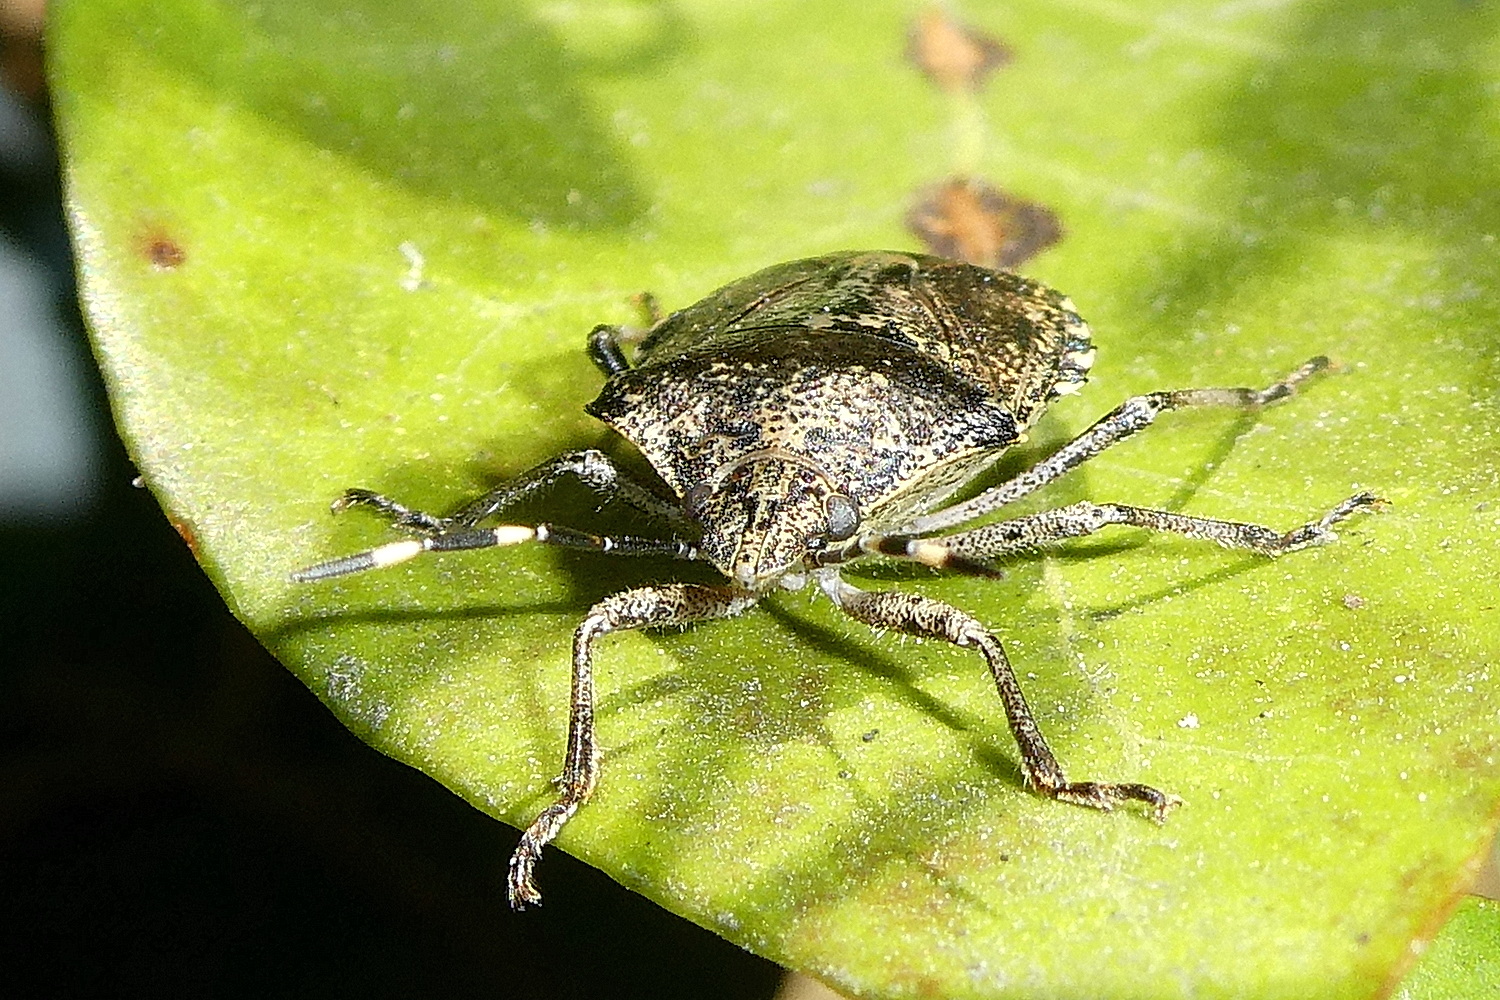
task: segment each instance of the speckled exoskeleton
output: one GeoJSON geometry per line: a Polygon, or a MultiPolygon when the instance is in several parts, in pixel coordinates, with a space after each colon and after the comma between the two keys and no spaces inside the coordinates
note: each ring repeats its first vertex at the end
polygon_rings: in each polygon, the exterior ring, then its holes
{"type": "Polygon", "coordinates": [[[592,606],[574,634],[571,715],[560,797],[526,830],[508,868],[510,902],[517,908],[540,901],[532,873],[541,850],[588,798],[598,779],[592,664],[595,641],[610,632],[727,617],[748,609],[772,588],[800,589],[810,580],[844,612],[874,628],[936,638],[979,651],[989,668],[1019,748],[1023,781],[1042,795],[1107,811],[1129,799],[1145,803],[1159,822],[1179,800],[1143,783],[1069,782],[1037,726],[1000,642],[980,621],[948,604],[908,592],[861,590],[841,578],[841,566],[874,555],[992,576],[996,560],[1119,524],[1172,532],[1271,557],[1334,539],[1333,524],[1379,501],[1368,492],[1352,496],[1319,519],[1285,533],[1261,526],[1111,503],[1083,502],[954,532],[955,528],[1028,495],[1173,409],[1200,406],[1260,407],[1288,396],[1328,361],[1317,357],[1267,388],[1182,389],[1132,397],[1031,469],[960,503],[944,504],[1025,435],[1050,401],[1080,389],[1095,358],[1088,328],[1067,298],[1027,278],[927,256],[888,252],[850,252],[781,264],[748,276],[651,325],[628,361],[629,330],[601,325],[589,337],[589,351],[607,382],[587,409],[641,451],[662,483],[636,482],[598,450],[566,453],[444,517],[418,512],[370,491],[349,490],[334,507],[370,506],[414,537],[301,570],[293,578],[311,581],[399,563],[421,554],[537,542],[618,554],[657,555],[710,562],[727,580],[721,585],[667,583],[625,590],[592,606]],[[659,519],[661,537],[600,536],[552,524],[480,526],[505,509],[566,477],[574,477],[659,519]]]}

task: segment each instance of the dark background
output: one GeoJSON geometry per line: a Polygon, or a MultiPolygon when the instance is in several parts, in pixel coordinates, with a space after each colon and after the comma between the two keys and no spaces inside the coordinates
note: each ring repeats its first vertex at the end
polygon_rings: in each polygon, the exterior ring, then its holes
{"type": "MultiPolygon", "coordinates": [[[[5,92],[0,97],[0,257],[32,278],[46,323],[31,335],[34,350],[55,362],[67,424],[60,437],[75,460],[47,485],[0,461],[0,646],[0,995],[228,995],[411,996],[443,992],[477,996],[761,998],[774,994],[781,970],[671,915],[556,850],[546,860],[548,906],[516,915],[504,906],[504,865],[517,833],[473,810],[430,779],[371,750],[350,734],[233,619],[149,494],[130,485],[136,473],[115,434],[78,314],[35,28],[11,8],[0,14],[5,92]]],[[[52,437],[46,409],[17,413],[0,406],[0,458],[52,437]]],[[[18,378],[24,297],[0,284],[0,360],[18,378]]]]}

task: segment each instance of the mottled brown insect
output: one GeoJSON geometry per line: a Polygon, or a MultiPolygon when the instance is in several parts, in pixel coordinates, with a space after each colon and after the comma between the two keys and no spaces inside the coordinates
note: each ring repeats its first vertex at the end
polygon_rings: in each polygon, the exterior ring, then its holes
{"type": "Polygon", "coordinates": [[[662,484],[637,483],[598,450],[560,455],[444,518],[416,511],[370,491],[349,490],[333,507],[369,506],[415,537],[298,571],[293,579],[309,582],[403,562],[419,554],[536,542],[615,553],[707,561],[728,579],[722,586],[668,583],[622,591],[593,605],[574,634],[571,716],[560,797],[528,828],[510,862],[509,896],[516,909],[540,901],[532,873],[541,850],[588,798],[598,779],[592,663],[595,641],[610,632],[727,617],[749,608],[774,587],[798,590],[811,580],[843,611],[873,627],[938,638],[979,651],[989,668],[1019,747],[1023,781],[1042,795],[1103,810],[1129,800],[1143,801],[1160,821],[1178,799],[1141,783],[1068,782],[1035,722],[999,640],[982,623],[952,605],[910,593],[862,590],[841,579],[840,566],[866,556],[883,556],[992,576],[997,559],[1118,524],[1171,532],[1272,556],[1334,539],[1333,524],[1380,501],[1366,492],[1349,498],[1318,520],[1284,533],[1260,526],[1110,503],[1085,502],[945,534],[1027,495],[1174,409],[1211,405],[1256,408],[1284,398],[1328,361],[1317,357],[1269,388],[1189,389],[1132,397],[1035,467],[960,504],[943,504],[1023,436],[1051,400],[1081,388],[1094,358],[1090,332],[1067,298],[1029,279],[934,257],[888,252],[849,252],[776,265],[721,289],[650,326],[630,363],[627,330],[602,325],[589,336],[590,355],[608,379],[588,410],[642,451],[662,484]],[[479,526],[503,510],[571,476],[660,520],[662,537],[600,536],[552,524],[479,526]]]}

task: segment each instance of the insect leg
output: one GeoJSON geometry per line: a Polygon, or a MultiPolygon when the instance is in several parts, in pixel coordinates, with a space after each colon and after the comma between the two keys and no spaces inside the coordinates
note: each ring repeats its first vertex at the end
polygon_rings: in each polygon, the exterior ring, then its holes
{"type": "Polygon", "coordinates": [[[663,313],[655,296],[649,292],[643,292],[633,298],[646,325],[638,327],[602,324],[595,327],[588,337],[587,352],[594,364],[608,377],[632,368],[624,353],[624,344],[640,342],[652,328],[663,320],[663,313]]]}
{"type": "Polygon", "coordinates": [[[628,590],[595,603],[575,632],[573,645],[571,707],[565,766],[558,782],[560,798],[541,812],[524,833],[509,863],[508,892],[511,906],[518,910],[541,901],[532,874],[543,847],[552,840],[590,795],[598,779],[600,753],[595,737],[592,659],[595,640],[608,633],[652,626],[676,625],[737,614],[754,604],[757,596],[739,589],[686,584],[672,584],[628,590]]]}
{"type": "Polygon", "coordinates": [[[472,527],[486,518],[550,489],[570,475],[597,492],[618,499],[643,512],[677,524],[683,520],[680,509],[622,471],[606,454],[594,449],[586,449],[557,456],[523,473],[516,478],[468,502],[453,515],[444,517],[410,509],[387,497],[365,489],[349,489],[334,502],[331,507],[336,513],[356,507],[369,507],[384,515],[397,527],[420,534],[433,534],[454,526],[472,527]]]}
{"type": "Polygon", "coordinates": [[[623,351],[621,340],[628,339],[622,327],[602,324],[591,330],[587,343],[587,352],[591,361],[607,376],[612,376],[628,370],[631,366],[623,351]]]}
{"type": "Polygon", "coordinates": [[[309,582],[402,563],[428,551],[454,551],[512,545],[531,542],[624,555],[666,555],[691,561],[700,558],[695,546],[675,534],[665,539],[631,536],[599,536],[545,523],[534,525],[505,524],[481,530],[476,523],[551,486],[567,475],[575,475],[585,484],[680,524],[681,513],[620,472],[606,455],[593,449],[558,456],[475,500],[450,517],[441,517],[411,509],[382,495],[364,489],[349,489],[331,506],[335,513],[355,507],[370,507],[390,519],[393,525],[423,537],[395,542],[298,570],[291,575],[295,582],[309,582]]]}
{"type": "Polygon", "coordinates": [[[845,612],[876,629],[893,629],[912,635],[942,639],[964,648],[975,648],[984,656],[1006,712],[1008,723],[1021,752],[1021,772],[1026,784],[1044,796],[1107,811],[1126,801],[1140,801],[1152,807],[1154,817],[1159,823],[1180,799],[1139,783],[1069,782],[1039,729],[1000,641],[971,616],[950,605],[919,595],[895,591],[865,592],[830,574],[822,579],[824,590],[845,612]]]}
{"type": "Polygon", "coordinates": [[[1379,506],[1385,501],[1368,492],[1349,497],[1320,518],[1283,533],[1257,524],[1183,515],[1166,511],[1118,504],[1083,502],[983,526],[952,535],[926,539],[895,536],[872,538],[862,543],[866,551],[921,562],[929,566],[971,570],[1008,555],[1092,533],[1110,525],[1132,526],[1208,540],[1227,548],[1247,550],[1270,557],[1335,540],[1334,525],[1356,513],[1379,506]]]}
{"type": "Polygon", "coordinates": [[[899,529],[899,534],[921,534],[953,527],[1010,504],[1055,480],[1111,446],[1150,426],[1160,414],[1180,409],[1203,406],[1227,406],[1253,410],[1291,396],[1302,382],[1329,367],[1329,360],[1322,356],[1313,358],[1281,380],[1264,389],[1236,388],[1207,388],[1157,392],[1131,397],[1059,450],[1031,468],[965,502],[916,518],[899,529]]]}
{"type": "Polygon", "coordinates": [[[388,519],[394,527],[420,534],[430,534],[442,531],[448,519],[407,507],[389,498],[371,491],[357,488],[345,490],[330,506],[333,513],[340,513],[355,507],[370,507],[388,519]]]}
{"type": "Polygon", "coordinates": [[[473,525],[491,515],[552,487],[563,478],[573,476],[591,489],[607,497],[617,498],[640,511],[671,521],[682,521],[680,510],[623,471],[604,453],[595,449],[586,449],[558,456],[539,465],[467,504],[449,519],[454,523],[473,525]]]}

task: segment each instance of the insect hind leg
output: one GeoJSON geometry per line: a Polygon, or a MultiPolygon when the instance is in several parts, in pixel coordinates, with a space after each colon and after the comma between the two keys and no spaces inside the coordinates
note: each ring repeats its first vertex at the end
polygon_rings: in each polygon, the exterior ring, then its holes
{"type": "Polygon", "coordinates": [[[600,371],[607,376],[616,375],[632,367],[623,349],[628,345],[637,344],[663,319],[663,313],[655,296],[647,291],[633,297],[645,326],[625,326],[600,324],[591,331],[587,341],[587,352],[591,360],[600,371]]]}
{"type": "Polygon", "coordinates": [[[1161,414],[1184,409],[1207,407],[1228,407],[1254,411],[1293,396],[1302,383],[1332,367],[1328,357],[1314,357],[1282,379],[1260,390],[1246,387],[1186,389],[1154,392],[1129,398],[1073,440],[1033,467],[969,500],[917,517],[899,529],[901,535],[919,535],[952,528],[1015,502],[1066,474],[1110,447],[1150,427],[1161,414]]]}
{"type": "Polygon", "coordinates": [[[867,592],[848,584],[832,573],[822,579],[824,591],[849,615],[876,629],[890,629],[913,635],[942,639],[960,647],[977,649],[984,657],[1007,715],[1009,726],[1020,750],[1022,776],[1026,785],[1046,797],[1108,812],[1127,801],[1139,801],[1150,807],[1154,820],[1163,822],[1169,810],[1182,801],[1175,796],[1141,783],[1069,782],[1043,735],[998,638],[973,617],[951,605],[919,595],[895,591],[867,592]]]}

